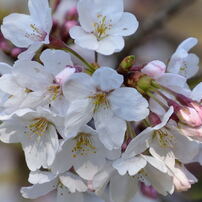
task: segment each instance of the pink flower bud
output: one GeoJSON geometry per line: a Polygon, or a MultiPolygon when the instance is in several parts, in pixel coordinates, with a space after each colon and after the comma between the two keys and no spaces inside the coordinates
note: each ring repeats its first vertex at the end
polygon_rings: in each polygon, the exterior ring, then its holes
{"type": "Polygon", "coordinates": [[[152,199],[157,199],[158,195],[156,190],[151,186],[146,186],[142,181],[141,186],[141,190],[143,194],[144,195],[152,199]]]}
{"type": "Polygon", "coordinates": [[[67,15],[66,13],[67,18],[73,18],[77,16],[78,14],[77,8],[75,7],[71,8],[67,13],[67,15]]]}
{"type": "Polygon", "coordinates": [[[202,141],[202,125],[201,127],[197,127],[195,128],[182,124],[178,124],[179,128],[181,132],[184,136],[190,137],[197,140],[202,141]]]}
{"type": "Polygon", "coordinates": [[[66,68],[62,71],[56,75],[55,79],[58,84],[60,85],[64,84],[64,82],[68,80],[73,73],[75,73],[75,68],[72,68],[68,67],[66,68]]]}
{"type": "Polygon", "coordinates": [[[177,115],[179,119],[182,123],[186,124],[192,127],[197,127],[202,126],[202,120],[200,115],[194,108],[188,107],[184,107],[180,109],[177,113],[177,115]]]}
{"type": "Polygon", "coordinates": [[[155,79],[159,78],[160,77],[164,74],[166,69],[166,65],[162,62],[157,60],[155,60],[149,63],[145,66],[144,67],[141,71],[145,74],[146,74],[151,77],[155,79]]]}
{"type": "Polygon", "coordinates": [[[17,58],[19,54],[23,52],[25,50],[21,48],[13,48],[11,51],[11,56],[15,58],[17,58]]]}
{"type": "Polygon", "coordinates": [[[150,122],[152,126],[155,126],[161,123],[161,119],[160,118],[156,113],[150,112],[149,117],[148,117],[150,122]]]}

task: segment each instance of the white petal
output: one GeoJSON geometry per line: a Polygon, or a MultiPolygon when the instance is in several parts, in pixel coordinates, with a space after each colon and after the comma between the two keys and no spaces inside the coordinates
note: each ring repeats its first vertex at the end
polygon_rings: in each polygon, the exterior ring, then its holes
{"type": "Polygon", "coordinates": [[[11,95],[17,95],[21,94],[21,93],[23,89],[22,87],[18,85],[14,76],[10,74],[4,74],[4,75],[0,77],[0,90],[11,95]]]}
{"type": "Polygon", "coordinates": [[[129,202],[133,198],[135,194],[138,189],[138,182],[131,177],[126,175],[127,176],[123,176],[115,175],[111,178],[109,190],[110,188],[110,193],[111,199],[115,202],[129,202]]]}
{"type": "Polygon", "coordinates": [[[161,123],[153,127],[153,130],[158,130],[164,127],[168,122],[170,118],[174,111],[174,110],[173,106],[171,106],[168,111],[164,114],[162,120],[161,118],[161,123]]]}
{"type": "Polygon", "coordinates": [[[111,0],[110,2],[106,1],[100,1],[102,0],[95,1],[87,0],[85,1],[79,1],[78,5],[79,21],[81,25],[86,31],[91,32],[93,31],[93,24],[99,20],[97,16],[99,14],[108,18],[111,19],[111,16],[115,16],[117,14],[122,14],[123,10],[123,1],[121,0],[111,0]],[[86,11],[86,10],[90,10],[91,12],[90,16],[86,11]],[[113,6],[113,7],[111,6],[112,4],[113,6]]]}
{"type": "Polygon", "coordinates": [[[38,23],[43,30],[44,31],[49,35],[50,32],[52,27],[52,12],[50,7],[49,6],[48,0],[42,0],[44,1],[38,0],[29,0],[28,4],[31,17],[38,23]]]}
{"type": "Polygon", "coordinates": [[[149,112],[148,105],[149,105],[146,99],[136,90],[132,88],[124,87],[122,88],[117,89],[110,94],[109,99],[111,103],[111,107],[114,113],[119,117],[125,120],[130,121],[139,121],[143,119],[148,116],[149,112]]]}
{"type": "Polygon", "coordinates": [[[125,43],[124,44],[124,39],[120,36],[107,36],[107,37],[103,39],[98,42],[98,46],[95,50],[99,53],[103,55],[111,55],[116,52],[120,52],[124,47],[125,43]]]}
{"type": "Polygon", "coordinates": [[[122,156],[124,159],[131,158],[137,155],[142,153],[143,152],[149,147],[148,143],[151,138],[152,132],[153,132],[153,128],[149,127],[150,128],[147,128],[143,131],[131,141],[127,147],[126,151],[122,154],[122,156]]]}
{"type": "Polygon", "coordinates": [[[53,180],[58,176],[50,172],[46,171],[42,171],[38,170],[39,171],[31,172],[30,172],[28,181],[32,184],[42,184],[47,183],[53,180]]]}
{"type": "Polygon", "coordinates": [[[122,159],[122,158],[117,160],[113,163],[113,167],[118,171],[120,175],[124,175],[128,172],[130,176],[134,176],[135,175],[142,169],[146,166],[147,162],[145,159],[140,156],[136,156],[136,157],[126,159],[122,159]]]}
{"type": "Polygon", "coordinates": [[[61,187],[59,185],[57,192],[57,198],[56,202],[78,202],[76,201],[81,202],[83,202],[83,194],[79,193],[75,193],[73,194],[69,193],[69,191],[65,186],[61,187]]]}
{"type": "Polygon", "coordinates": [[[185,65],[184,70],[183,70],[179,73],[187,78],[190,78],[196,75],[199,70],[199,57],[197,55],[193,54],[189,54],[186,58],[184,62],[185,62],[185,65]]]}
{"type": "Polygon", "coordinates": [[[191,98],[194,100],[198,101],[199,103],[201,101],[202,97],[202,82],[200,83],[193,89],[191,98]]]}
{"type": "Polygon", "coordinates": [[[65,173],[59,177],[62,184],[66,186],[68,188],[71,193],[80,192],[85,192],[87,191],[87,187],[80,177],[69,172],[67,172],[65,173]]]}
{"type": "Polygon", "coordinates": [[[18,60],[14,65],[14,69],[13,72],[15,76],[17,83],[21,86],[25,88],[27,88],[34,91],[39,91],[50,86],[51,83],[52,85],[53,79],[52,75],[45,71],[43,67],[40,63],[33,61],[18,60]]]}
{"type": "Polygon", "coordinates": [[[113,26],[111,30],[110,29],[109,33],[115,36],[128,36],[135,33],[139,25],[139,24],[136,18],[133,14],[125,12],[124,12],[120,20],[117,24],[113,26]]]}
{"type": "Polygon", "coordinates": [[[108,109],[101,109],[97,112],[96,112],[94,116],[95,126],[99,136],[100,141],[104,144],[107,149],[111,150],[115,149],[119,149],[123,143],[126,129],[126,122],[121,119],[117,118],[119,117],[114,116],[113,112],[108,109]]]}
{"type": "Polygon", "coordinates": [[[25,48],[32,44],[34,42],[28,37],[26,37],[27,35],[32,33],[32,31],[31,24],[35,24],[35,23],[31,17],[27,15],[21,14],[15,14],[15,13],[8,16],[3,19],[3,25],[1,26],[1,30],[5,38],[11,41],[15,46],[19,47],[23,47],[25,48]],[[13,34],[14,33],[16,34],[13,34]]]}
{"type": "Polygon", "coordinates": [[[159,78],[158,82],[162,85],[167,87],[169,87],[167,88],[172,87],[172,90],[176,91],[176,89],[183,88],[185,88],[186,84],[186,80],[187,80],[186,78],[180,75],[175,74],[171,73],[166,73],[160,78],[159,78]],[[177,81],[179,82],[176,82],[177,81]]]}
{"type": "Polygon", "coordinates": [[[28,187],[24,187],[21,189],[21,193],[24,198],[33,199],[34,199],[38,198],[47,194],[55,189],[56,189],[58,181],[57,179],[55,180],[53,180],[53,181],[42,184],[38,184],[28,187]]]}
{"type": "Polygon", "coordinates": [[[75,73],[77,74],[73,74],[69,80],[68,78],[68,81],[64,83],[63,87],[63,91],[64,95],[69,102],[74,101],[77,99],[82,99],[86,98],[91,95],[95,92],[95,84],[91,77],[88,75],[84,73],[75,73]]]}
{"type": "Polygon", "coordinates": [[[200,145],[200,143],[180,134],[180,131],[179,131],[175,129],[170,131],[173,133],[176,140],[176,143],[174,148],[173,149],[174,152],[177,159],[184,163],[188,163],[192,161],[193,158],[197,155],[200,145]],[[189,151],[189,155],[185,155],[185,147],[187,152],[188,151],[189,151]]]}
{"type": "Polygon", "coordinates": [[[105,189],[105,188],[110,180],[111,176],[115,173],[115,170],[112,166],[110,162],[107,162],[101,170],[97,173],[92,182],[93,189],[96,190],[96,194],[101,195],[105,189]]]}
{"type": "Polygon", "coordinates": [[[7,74],[12,72],[12,67],[9,65],[5,63],[1,62],[0,63],[0,71],[1,77],[3,74],[7,74]]]}
{"type": "Polygon", "coordinates": [[[188,51],[194,47],[198,42],[197,38],[189,37],[191,38],[188,38],[181,43],[178,47],[178,49],[183,49],[187,51],[188,51]]]}
{"type": "Polygon", "coordinates": [[[106,67],[100,67],[100,68],[96,70],[92,76],[92,77],[98,88],[99,88],[104,91],[108,91],[119,88],[122,85],[123,81],[123,76],[119,74],[114,70],[112,68],[106,67]]]}
{"type": "Polygon", "coordinates": [[[88,99],[83,99],[72,102],[70,105],[65,118],[65,123],[66,137],[71,137],[75,136],[77,132],[81,127],[82,126],[86,124],[92,119],[93,113],[93,106],[91,105],[91,101],[88,99]]]}
{"type": "Polygon", "coordinates": [[[69,66],[73,66],[73,63],[72,63],[70,54],[65,52],[66,51],[59,50],[45,49],[47,50],[43,51],[40,57],[40,59],[43,63],[45,68],[49,72],[55,76],[60,72],[65,69],[65,67],[69,66]]]}
{"type": "Polygon", "coordinates": [[[159,171],[155,168],[148,164],[145,168],[145,170],[147,174],[147,176],[152,185],[159,193],[163,195],[172,194],[174,192],[174,188],[173,181],[172,177],[167,174],[163,173],[159,171]]]}
{"type": "Polygon", "coordinates": [[[93,34],[85,32],[82,28],[78,26],[75,26],[71,28],[69,34],[70,32],[70,36],[74,39],[75,39],[75,43],[83,48],[89,49],[92,50],[96,50],[98,47],[98,43],[97,39],[93,34]]]}
{"type": "Polygon", "coordinates": [[[151,156],[146,155],[142,155],[143,158],[152,166],[162,172],[165,173],[167,172],[167,168],[164,162],[151,156]]]}
{"type": "Polygon", "coordinates": [[[23,60],[32,60],[36,53],[40,48],[42,45],[43,44],[39,42],[35,42],[37,43],[32,43],[34,44],[30,45],[28,49],[18,55],[18,59],[23,60]]]}
{"type": "Polygon", "coordinates": [[[12,120],[4,121],[0,126],[0,140],[5,143],[18,143],[20,142],[23,135],[23,134],[18,133],[16,130],[17,127],[19,131],[21,128],[21,126],[17,124],[20,122],[18,122],[14,119],[12,120]]]}
{"type": "MultiPolygon", "coordinates": [[[[105,159],[104,158],[98,159],[97,160],[97,164],[95,161],[93,162],[87,158],[86,157],[85,162],[79,162],[79,158],[76,164],[74,164],[74,167],[77,174],[81,177],[86,180],[93,180],[94,177],[102,167],[105,163],[105,159]]],[[[98,158],[100,157],[98,156],[97,156],[98,158]]]]}
{"type": "Polygon", "coordinates": [[[26,161],[28,166],[31,171],[35,171],[41,167],[42,165],[45,169],[46,168],[52,164],[55,158],[56,152],[58,151],[59,143],[57,135],[55,128],[51,125],[50,124],[48,131],[41,137],[31,137],[25,136],[22,143],[23,151],[24,149],[26,161]]]}

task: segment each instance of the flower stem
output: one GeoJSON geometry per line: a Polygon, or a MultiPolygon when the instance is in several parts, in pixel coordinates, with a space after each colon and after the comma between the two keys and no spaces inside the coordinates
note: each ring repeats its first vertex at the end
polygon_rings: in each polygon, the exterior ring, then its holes
{"type": "Polygon", "coordinates": [[[155,97],[156,96],[151,93],[152,92],[147,92],[147,95],[154,100],[160,105],[162,106],[160,107],[163,107],[166,111],[168,107],[162,102],[160,100],[155,97]]]}
{"type": "Polygon", "coordinates": [[[70,53],[76,57],[89,68],[90,68],[90,69],[94,67],[88,62],[80,55],[75,51],[66,45],[63,41],[53,38],[51,38],[51,42],[49,46],[49,47],[57,49],[64,50],[65,52],[69,52],[70,53]]]}

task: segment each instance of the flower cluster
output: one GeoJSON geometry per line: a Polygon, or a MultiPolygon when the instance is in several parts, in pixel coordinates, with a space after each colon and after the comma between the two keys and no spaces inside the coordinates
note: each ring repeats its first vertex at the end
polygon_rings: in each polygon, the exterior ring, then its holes
{"type": "Polygon", "coordinates": [[[1,103],[0,121],[0,141],[7,143],[21,143],[24,152],[27,165],[30,170],[29,181],[32,185],[21,189],[23,197],[33,199],[43,196],[54,190],[57,192],[57,201],[93,202],[97,201],[118,202],[131,202],[140,190],[147,195],[155,198],[158,193],[164,195],[171,194],[175,191],[186,191],[198,180],[186,169],[185,164],[193,162],[202,163],[201,143],[202,139],[202,84],[200,83],[191,91],[186,80],[194,76],[199,70],[199,59],[195,54],[189,53],[190,49],[197,44],[197,39],[189,38],[180,44],[176,51],[172,56],[168,64],[156,60],[144,65],[135,65],[135,56],[127,56],[115,69],[98,63],[98,54],[109,55],[122,50],[124,46],[124,37],[135,33],[138,27],[138,22],[133,14],[124,12],[123,0],[85,0],[73,1],[73,7],[63,12],[62,17],[56,13],[64,7],[63,2],[58,2],[53,9],[54,16],[47,0],[28,0],[30,15],[18,14],[12,14],[4,18],[1,30],[5,38],[9,40],[17,47],[25,50],[20,54],[12,67],[4,63],[0,63],[0,89],[1,103]],[[95,59],[94,63],[89,62],[71,48],[72,38],[78,47],[90,50],[95,52],[95,59]],[[74,62],[71,55],[81,61],[83,65],[79,65],[74,62]]]}

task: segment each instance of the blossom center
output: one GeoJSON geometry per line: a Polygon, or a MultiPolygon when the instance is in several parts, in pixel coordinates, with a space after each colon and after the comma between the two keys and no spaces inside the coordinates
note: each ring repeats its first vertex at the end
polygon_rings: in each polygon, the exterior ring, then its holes
{"type": "Polygon", "coordinates": [[[84,133],[80,133],[74,138],[75,142],[75,145],[72,150],[72,157],[75,158],[79,155],[82,156],[87,156],[89,153],[94,154],[96,153],[96,148],[93,144],[92,135],[90,134],[84,133]]]}
{"type": "Polygon", "coordinates": [[[99,92],[101,93],[98,93],[93,96],[89,96],[89,98],[93,99],[94,111],[95,113],[99,108],[99,107],[103,106],[108,108],[110,105],[109,100],[107,98],[107,93],[103,92],[99,92]]]}
{"type": "Polygon", "coordinates": [[[153,138],[156,138],[160,146],[164,148],[173,148],[175,143],[175,139],[173,135],[167,132],[167,130],[163,130],[164,129],[160,130],[156,130],[153,135],[153,138]]]}
{"type": "Polygon", "coordinates": [[[30,33],[26,33],[25,36],[26,37],[32,40],[33,41],[44,41],[47,35],[47,33],[39,28],[34,24],[32,24],[30,25],[32,32],[30,33]]]}
{"type": "MultiPolygon", "coordinates": [[[[112,24],[107,22],[107,20],[106,16],[101,15],[97,15],[98,21],[93,24],[94,29],[94,33],[98,40],[101,40],[107,36],[107,31],[111,29],[112,25],[112,24]]],[[[112,20],[108,21],[111,22],[111,21],[112,20]]]]}
{"type": "Polygon", "coordinates": [[[60,85],[53,85],[49,87],[48,90],[48,91],[51,95],[51,100],[54,101],[58,98],[58,96],[62,95],[62,93],[60,85]]]}
{"type": "Polygon", "coordinates": [[[50,123],[46,118],[40,117],[42,118],[36,118],[31,121],[31,124],[26,127],[29,131],[28,134],[31,135],[43,136],[47,130],[50,123]]]}

